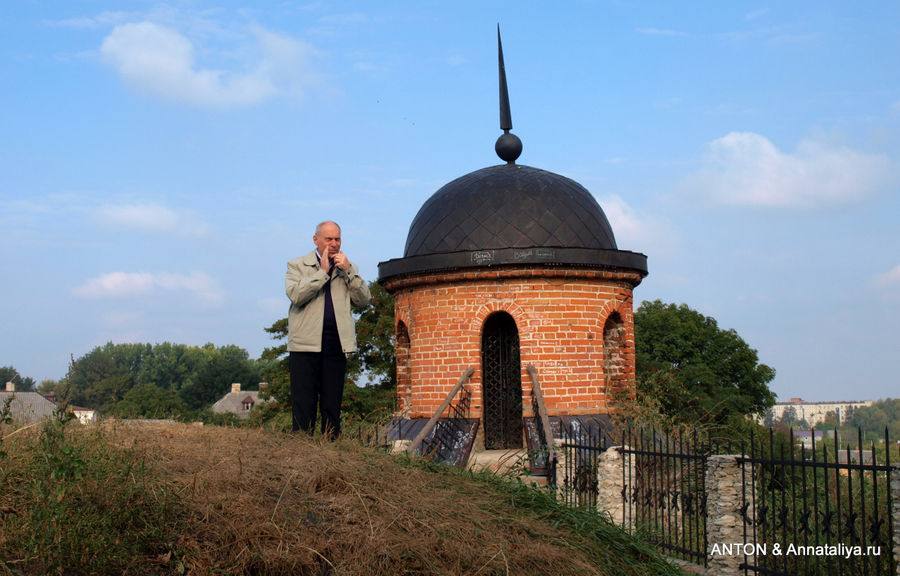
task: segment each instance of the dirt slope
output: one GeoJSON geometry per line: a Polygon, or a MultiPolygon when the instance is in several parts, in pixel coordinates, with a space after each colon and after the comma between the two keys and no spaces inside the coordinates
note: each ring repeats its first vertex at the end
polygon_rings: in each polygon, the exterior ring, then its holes
{"type": "Polygon", "coordinates": [[[107,424],[110,442],[145,453],[167,483],[187,505],[188,530],[183,535],[180,548],[188,551],[182,560],[187,573],[368,575],[373,574],[521,575],[526,574],[657,574],[669,571],[660,561],[644,556],[643,550],[616,536],[616,541],[600,542],[608,536],[555,527],[568,524],[545,512],[532,512],[513,491],[504,491],[493,482],[404,464],[401,460],[345,441],[334,444],[257,429],[209,427],[168,423],[107,424]]]}

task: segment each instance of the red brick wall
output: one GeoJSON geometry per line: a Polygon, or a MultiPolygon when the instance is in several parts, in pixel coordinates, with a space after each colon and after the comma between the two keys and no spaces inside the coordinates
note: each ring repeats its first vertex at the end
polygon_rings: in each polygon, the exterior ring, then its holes
{"type": "Polygon", "coordinates": [[[502,310],[514,318],[519,332],[525,417],[531,415],[531,381],[525,367],[531,363],[537,370],[548,411],[552,415],[605,413],[612,409],[614,391],[634,392],[634,344],[632,290],[642,279],[636,271],[581,269],[558,267],[498,267],[485,269],[414,275],[386,280],[386,288],[394,295],[398,348],[398,405],[407,417],[430,417],[467,367],[476,368],[468,386],[472,394],[471,417],[482,417],[481,362],[480,352],[482,328],[488,315],[502,310]]]}

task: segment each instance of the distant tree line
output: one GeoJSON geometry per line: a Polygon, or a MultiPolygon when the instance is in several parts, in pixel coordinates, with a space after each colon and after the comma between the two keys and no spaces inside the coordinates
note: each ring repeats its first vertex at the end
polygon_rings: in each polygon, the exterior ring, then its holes
{"type": "Polygon", "coordinates": [[[888,399],[876,401],[871,406],[861,406],[854,409],[847,421],[850,425],[861,428],[864,432],[884,435],[884,431],[888,428],[889,435],[895,442],[900,441],[900,399],[888,399]]]}
{"type": "Polygon", "coordinates": [[[165,342],[160,344],[133,343],[101,345],[72,362],[67,377],[52,385],[42,385],[41,391],[65,394],[69,404],[98,410],[105,415],[124,417],[182,417],[195,416],[230,391],[231,383],[241,383],[243,389],[257,389],[264,372],[257,361],[250,359],[247,351],[235,345],[217,347],[212,344],[193,346],[165,342]]]}
{"type": "MultiPolygon", "coordinates": [[[[855,442],[857,438],[855,429],[861,429],[864,442],[880,442],[884,437],[886,430],[892,443],[900,442],[900,398],[878,400],[867,406],[860,406],[852,409],[843,426],[839,427],[841,436],[855,442]]],[[[817,428],[832,429],[836,427],[831,423],[837,419],[826,421],[816,426],[817,428]]]]}

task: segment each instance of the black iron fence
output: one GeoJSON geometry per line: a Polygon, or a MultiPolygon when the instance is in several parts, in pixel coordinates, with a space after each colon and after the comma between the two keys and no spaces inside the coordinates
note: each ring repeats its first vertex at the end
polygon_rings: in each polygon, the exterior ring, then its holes
{"type": "Polygon", "coordinates": [[[569,427],[561,430],[561,441],[558,445],[563,451],[565,455],[561,467],[557,462],[558,477],[557,482],[562,498],[567,504],[575,506],[596,506],[598,502],[599,462],[601,454],[606,451],[607,447],[603,436],[589,433],[578,427],[569,427]]]}
{"type": "Polygon", "coordinates": [[[824,434],[813,432],[798,439],[792,430],[787,442],[778,442],[772,432],[764,439],[751,437],[749,449],[738,458],[742,470],[744,541],[753,545],[742,566],[747,573],[782,575],[871,575],[896,573],[893,542],[890,442],[887,429],[881,447],[863,448],[862,433],[858,432],[857,447],[852,449],[846,444],[840,449],[836,433],[824,434]]]}
{"type": "Polygon", "coordinates": [[[627,428],[622,437],[622,446],[618,449],[622,455],[622,496],[625,524],[668,555],[706,566],[707,550],[707,494],[705,486],[705,470],[706,458],[711,452],[709,443],[695,434],[688,437],[658,434],[653,430],[627,428]]]}
{"type": "MultiPolygon", "coordinates": [[[[603,484],[614,484],[620,492],[620,510],[602,510],[621,520],[624,526],[656,545],[664,554],[704,566],[724,554],[735,558],[734,566],[745,574],[762,574],[778,576],[896,574],[898,569],[894,529],[900,518],[895,518],[891,480],[900,481],[890,458],[891,443],[886,430],[882,444],[864,448],[860,431],[856,449],[838,441],[837,432],[790,433],[784,438],[770,431],[765,437],[751,436],[749,443],[735,449],[731,446],[713,446],[706,437],[665,434],[648,428],[626,428],[616,449],[622,464],[617,482],[604,481],[601,463],[606,449],[602,436],[571,429],[562,430],[559,488],[561,498],[569,504],[597,506],[603,484]],[[725,480],[724,485],[734,485],[734,501],[709,503],[709,461],[713,454],[731,454],[727,470],[717,470],[716,483],[725,480]],[[724,516],[735,517],[735,537],[726,541],[710,541],[713,525],[724,516]]],[[[717,497],[721,499],[721,487],[717,485],[717,497]]]]}

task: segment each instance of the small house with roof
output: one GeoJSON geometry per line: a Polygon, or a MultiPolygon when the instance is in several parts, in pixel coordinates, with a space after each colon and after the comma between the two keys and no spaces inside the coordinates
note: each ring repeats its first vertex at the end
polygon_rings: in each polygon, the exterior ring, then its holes
{"type": "Polygon", "coordinates": [[[0,392],[0,412],[8,405],[10,416],[16,425],[25,425],[40,421],[51,417],[56,409],[56,404],[37,392],[31,391],[16,391],[14,382],[7,382],[4,391],[0,392]]]}
{"type": "MultiPolygon", "coordinates": [[[[252,390],[242,391],[240,383],[232,383],[230,392],[226,394],[211,407],[212,411],[219,414],[228,413],[235,414],[238,418],[243,419],[249,418],[251,412],[254,407],[269,400],[262,400],[259,396],[259,391],[252,390]]],[[[265,383],[259,384],[262,388],[265,383]]]]}

